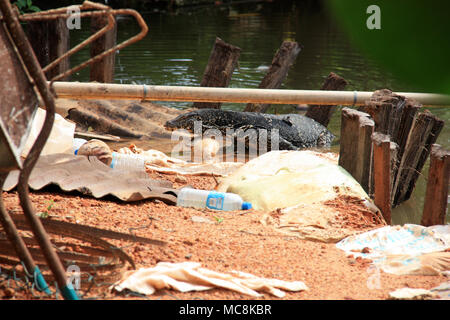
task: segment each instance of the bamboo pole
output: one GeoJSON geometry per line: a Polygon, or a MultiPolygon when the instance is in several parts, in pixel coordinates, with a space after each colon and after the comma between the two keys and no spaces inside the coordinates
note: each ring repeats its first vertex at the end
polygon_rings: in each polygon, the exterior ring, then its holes
{"type": "MultiPolygon", "coordinates": [[[[352,106],[363,105],[372,96],[373,92],[308,90],[264,89],[255,89],[204,87],[138,85],[122,84],[83,83],[79,82],[52,82],[58,98],[87,99],[118,99],[152,101],[182,101],[205,102],[254,103],[287,104],[343,105],[352,106]]],[[[418,100],[424,105],[450,105],[450,95],[423,93],[397,93],[412,99],[418,100]]]]}

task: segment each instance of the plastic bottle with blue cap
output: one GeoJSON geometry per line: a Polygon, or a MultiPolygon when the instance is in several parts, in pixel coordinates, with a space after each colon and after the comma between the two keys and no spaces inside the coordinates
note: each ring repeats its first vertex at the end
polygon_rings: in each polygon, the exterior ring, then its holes
{"type": "Polygon", "coordinates": [[[110,165],[111,168],[118,170],[126,170],[141,169],[145,169],[145,159],[142,155],[136,154],[123,154],[115,152],[112,152],[112,161],[110,165]]]}
{"type": "Polygon", "coordinates": [[[186,207],[202,208],[206,208],[216,210],[228,211],[241,210],[247,210],[252,208],[251,203],[243,201],[243,200],[239,195],[232,193],[227,193],[212,191],[189,188],[183,188],[178,192],[177,201],[177,206],[186,207]]]}
{"type": "Polygon", "coordinates": [[[74,138],[73,141],[73,151],[76,156],[77,154],[79,149],[83,144],[87,142],[87,140],[80,138],[74,138]]]}

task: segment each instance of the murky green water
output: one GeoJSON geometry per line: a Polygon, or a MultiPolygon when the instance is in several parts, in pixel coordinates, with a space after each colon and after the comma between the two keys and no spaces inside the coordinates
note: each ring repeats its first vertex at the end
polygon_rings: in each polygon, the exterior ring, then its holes
{"type": "MultiPolygon", "coordinates": [[[[275,3],[255,3],[221,7],[210,6],[174,12],[141,12],[149,27],[149,33],[143,40],[124,49],[116,55],[115,82],[161,85],[198,86],[200,82],[216,36],[242,49],[238,68],[233,75],[230,87],[256,88],[266,72],[266,68],[271,62],[273,56],[283,40],[295,40],[304,46],[282,87],[288,89],[319,89],[325,77],[331,72],[335,72],[350,82],[346,90],[359,90],[370,91],[383,88],[388,88],[394,91],[412,91],[421,92],[422,90],[403,83],[364,56],[350,44],[345,34],[340,31],[333,20],[317,2],[279,1],[275,3]]],[[[423,175],[418,182],[413,198],[395,210],[393,217],[394,223],[419,223],[421,217],[428,170],[424,170],[423,175]]],[[[118,17],[118,41],[123,41],[140,31],[134,21],[125,17],[118,17]]],[[[82,20],[82,30],[71,33],[73,45],[88,37],[89,21],[82,20]]],[[[339,138],[340,126],[340,110],[337,110],[328,128],[339,138]]],[[[450,130],[447,124],[437,142],[450,149],[450,130]]],[[[432,108],[432,112],[444,120],[450,120],[450,108],[432,108]]],[[[70,63],[74,65],[88,58],[88,50],[75,55],[70,63]]],[[[73,76],[72,80],[89,81],[89,70],[84,70],[73,76]]],[[[284,113],[293,111],[292,106],[278,106],[270,111],[284,113]]],[[[222,107],[226,109],[243,110],[244,104],[226,104],[222,107]]],[[[177,108],[186,108],[192,104],[191,103],[165,103],[177,108]]]]}

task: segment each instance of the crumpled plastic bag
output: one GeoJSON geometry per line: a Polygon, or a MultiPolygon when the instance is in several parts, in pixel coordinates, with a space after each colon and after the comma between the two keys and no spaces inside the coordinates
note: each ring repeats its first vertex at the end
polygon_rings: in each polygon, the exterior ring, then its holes
{"type": "MultiPolygon", "coordinates": [[[[60,114],[55,114],[55,117],[52,129],[40,155],[43,155],[59,153],[73,153],[73,144],[75,129],[75,123],[65,120],[60,114]]],[[[22,157],[26,157],[38,136],[44,123],[46,112],[43,108],[38,108],[32,122],[29,135],[21,154],[22,157]]]]}
{"type": "Polygon", "coordinates": [[[209,290],[215,288],[222,288],[231,290],[255,297],[263,296],[258,291],[269,293],[277,297],[281,298],[285,296],[285,292],[279,289],[291,291],[297,291],[308,290],[308,288],[302,281],[291,281],[291,282],[275,279],[260,278],[247,273],[232,270],[232,274],[219,273],[202,267],[200,263],[194,262],[185,262],[177,263],[161,262],[152,268],[142,268],[136,271],[129,271],[125,272],[121,280],[111,287],[119,292],[125,289],[135,292],[147,295],[153,294],[156,290],[165,289],[173,289],[182,292],[209,290]]]}
{"type": "Polygon", "coordinates": [[[443,274],[450,269],[450,252],[444,252],[450,248],[450,225],[443,225],[427,227],[411,224],[406,224],[403,226],[388,226],[345,238],[336,244],[338,248],[344,250],[348,255],[359,256],[373,261],[374,265],[380,267],[384,272],[399,275],[411,274],[416,275],[436,275],[443,274]],[[365,253],[361,252],[367,247],[369,252],[365,253]]]}

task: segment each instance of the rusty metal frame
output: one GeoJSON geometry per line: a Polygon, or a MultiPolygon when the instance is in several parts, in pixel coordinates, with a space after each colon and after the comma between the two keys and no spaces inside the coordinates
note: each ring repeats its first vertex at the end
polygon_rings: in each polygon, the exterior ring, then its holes
{"type": "MultiPolygon", "coordinates": [[[[55,116],[55,103],[54,98],[46,81],[45,76],[38,62],[31,46],[9,1],[0,1],[0,9],[2,13],[6,28],[21,58],[26,70],[36,86],[45,105],[46,110],[46,114],[43,126],[36,140],[23,163],[22,170],[20,170],[18,186],[17,187],[20,203],[29,224],[46,260],[65,299],[78,300],[78,296],[71,284],[67,282],[65,270],[51,243],[49,238],[41,222],[36,215],[31,201],[29,197],[28,181],[32,170],[35,165],[52,129],[55,116]]],[[[3,219],[6,226],[10,228],[8,235],[14,242],[16,251],[21,258],[25,258],[25,262],[30,263],[29,251],[24,249],[25,247],[23,241],[17,240],[20,238],[13,223],[7,219],[3,219]]],[[[3,218],[9,217],[2,205],[1,214],[3,218]]]]}
{"type": "MultiPolygon", "coordinates": [[[[70,18],[72,14],[67,13],[69,8],[73,6],[24,15],[19,15],[17,7],[12,7],[9,0],[0,0],[0,9],[2,13],[0,17],[9,35],[9,39],[14,45],[24,67],[24,71],[34,84],[46,109],[46,114],[43,126],[35,142],[23,163],[20,172],[17,188],[21,205],[24,211],[24,215],[62,294],[65,299],[78,300],[79,298],[72,286],[68,281],[61,261],[56,252],[40,219],[36,216],[34,208],[29,196],[28,179],[36,163],[53,126],[55,110],[54,92],[51,88],[53,81],[63,78],[85,67],[98,61],[120,49],[140,40],[147,34],[148,28],[144,20],[135,10],[127,9],[113,10],[108,6],[88,1],[77,7],[80,11],[79,17],[107,16],[108,22],[106,26],[43,68],[41,68],[35,56],[32,48],[21,26],[19,21],[49,20],[63,17],[70,18]],[[49,86],[44,72],[53,68],[64,59],[74,54],[113,28],[115,24],[114,16],[119,14],[133,16],[141,27],[141,31],[133,37],[127,40],[52,78],[49,86]],[[81,12],[83,10],[97,10],[95,11],[81,12]]],[[[8,239],[12,244],[25,269],[26,274],[31,275],[39,289],[47,294],[51,293],[46,282],[37,266],[34,262],[31,254],[24,241],[20,235],[13,220],[7,212],[0,194],[0,220],[8,239]]],[[[1,192],[8,173],[2,172],[0,176],[0,192],[1,192]]],[[[102,240],[96,238],[97,242],[102,240]]],[[[135,264],[131,261],[132,266],[135,264]]]]}
{"type": "Polygon", "coordinates": [[[134,17],[142,30],[136,35],[109,49],[70,69],[63,73],[57,75],[50,80],[52,85],[53,82],[66,77],[75,72],[87,66],[97,62],[118,50],[120,50],[144,38],[148,31],[148,27],[141,15],[136,11],[132,9],[112,9],[108,6],[101,4],[88,1],[84,1],[82,5],[76,5],[34,13],[26,14],[19,16],[19,21],[37,21],[50,20],[60,18],[68,18],[74,15],[66,12],[70,9],[76,7],[80,12],[79,17],[107,16],[108,20],[107,25],[67,52],[44,67],[43,73],[53,68],[63,60],[77,52],[97,39],[113,28],[115,24],[114,16],[119,15],[129,15],[134,17]],[[95,10],[93,11],[84,11],[86,10],[95,10]]]}

